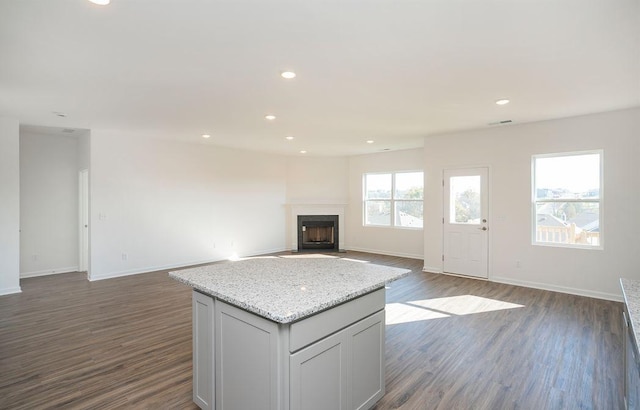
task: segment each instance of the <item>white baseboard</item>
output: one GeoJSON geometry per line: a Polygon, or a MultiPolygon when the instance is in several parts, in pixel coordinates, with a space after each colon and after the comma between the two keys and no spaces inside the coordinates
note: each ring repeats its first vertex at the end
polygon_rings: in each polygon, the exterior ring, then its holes
{"type": "Polygon", "coordinates": [[[244,256],[244,257],[262,255],[276,253],[290,251],[292,250],[285,247],[280,247],[282,248],[276,248],[261,250],[256,251],[244,256]]]}
{"type": "Polygon", "coordinates": [[[394,252],[389,252],[384,250],[352,247],[346,247],[345,249],[348,251],[356,251],[384,255],[392,256],[403,257],[411,259],[416,259],[423,260],[423,255],[394,252]]]}
{"type": "Polygon", "coordinates": [[[603,292],[568,287],[537,282],[517,280],[503,277],[490,277],[489,280],[495,282],[544,290],[576,295],[619,302],[623,302],[622,294],[615,294],[603,292]]]}
{"type": "Polygon", "coordinates": [[[64,273],[75,272],[79,271],[77,266],[73,266],[71,267],[67,267],[50,269],[38,271],[26,272],[20,272],[20,278],[26,278],[44,276],[64,273]]]}
{"type": "Polygon", "coordinates": [[[127,276],[158,271],[170,269],[181,268],[207,263],[210,263],[220,261],[225,259],[220,258],[218,259],[214,259],[194,261],[168,265],[147,267],[139,269],[133,269],[129,270],[112,272],[105,274],[100,275],[96,275],[92,274],[88,276],[89,281],[96,281],[114,278],[127,276]]]}
{"type": "MultiPolygon", "coordinates": [[[[511,285],[550,291],[594,298],[619,302],[623,302],[622,294],[613,294],[609,293],[562,286],[530,281],[516,280],[509,278],[503,277],[489,276],[488,279],[479,278],[493,282],[507,284],[511,285]]],[[[437,267],[424,266],[423,272],[442,274],[443,272],[441,268],[437,267]]],[[[463,275],[451,275],[471,279],[478,279],[471,277],[467,277],[463,275]]]]}
{"type": "Polygon", "coordinates": [[[14,294],[21,293],[21,287],[17,286],[19,287],[8,288],[4,288],[0,289],[0,296],[14,294]]]}
{"type": "MultiPolygon", "coordinates": [[[[210,259],[184,262],[160,266],[155,266],[107,273],[108,274],[96,275],[88,274],[88,281],[96,281],[133,275],[158,271],[172,269],[180,269],[187,268],[191,266],[222,261],[223,260],[227,260],[227,258],[213,258],[215,259],[210,259]]],[[[286,251],[282,248],[270,249],[260,251],[252,252],[246,255],[237,255],[240,257],[244,257],[286,251]]]]}

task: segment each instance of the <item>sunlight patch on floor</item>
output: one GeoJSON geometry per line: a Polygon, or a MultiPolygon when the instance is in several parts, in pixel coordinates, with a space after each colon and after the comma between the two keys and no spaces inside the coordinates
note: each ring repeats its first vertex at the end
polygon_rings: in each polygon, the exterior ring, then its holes
{"type": "Polygon", "coordinates": [[[230,258],[229,260],[234,261],[239,261],[257,259],[276,259],[279,257],[275,256],[261,256],[243,257],[242,258],[236,256],[235,260],[230,258]]]}
{"type": "Polygon", "coordinates": [[[386,322],[388,325],[448,317],[452,315],[457,316],[525,307],[522,305],[471,295],[456,296],[395,303],[386,304],[386,322]]]}
{"type": "Polygon", "coordinates": [[[364,263],[369,263],[369,261],[359,259],[347,258],[342,258],[343,260],[355,262],[364,263]]]}
{"type": "Polygon", "coordinates": [[[471,295],[456,296],[415,301],[406,302],[407,304],[420,306],[429,309],[446,312],[455,315],[464,315],[524,307],[523,305],[516,304],[508,302],[471,295]]]}
{"type": "Polygon", "coordinates": [[[449,317],[450,315],[419,307],[409,305],[402,303],[390,303],[386,305],[386,324],[390,325],[414,322],[449,317]]]}
{"type": "Polygon", "coordinates": [[[300,253],[302,254],[284,255],[283,255],[278,256],[282,258],[292,259],[317,258],[329,258],[333,259],[338,258],[337,256],[333,256],[324,254],[306,253],[300,253]]]}

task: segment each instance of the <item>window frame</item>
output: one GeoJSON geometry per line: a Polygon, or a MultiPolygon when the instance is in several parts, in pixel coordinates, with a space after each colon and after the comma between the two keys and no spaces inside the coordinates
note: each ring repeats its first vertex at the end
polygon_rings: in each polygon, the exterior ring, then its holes
{"type": "Polygon", "coordinates": [[[364,172],[362,176],[362,226],[365,227],[416,230],[424,230],[424,170],[404,170],[401,171],[364,172]],[[421,199],[396,199],[396,174],[406,174],[408,173],[422,173],[422,186],[423,190],[421,199]],[[396,222],[396,203],[401,203],[403,202],[422,202],[423,210],[423,223],[422,227],[416,227],[397,225],[396,222]],[[390,198],[375,198],[367,199],[367,175],[391,175],[390,198]],[[380,225],[367,223],[367,202],[390,202],[390,225],[380,225]]]}
{"type": "Polygon", "coordinates": [[[591,150],[563,152],[531,155],[531,241],[532,245],[549,247],[594,250],[604,250],[604,226],[603,222],[604,208],[604,149],[595,149],[591,150]],[[541,200],[536,198],[537,191],[536,180],[536,159],[582,156],[580,155],[599,155],[599,194],[597,199],[589,198],[580,198],[576,199],[566,198],[546,198],[541,200]],[[580,244],[574,243],[542,242],[537,240],[537,205],[542,203],[597,203],[599,216],[598,241],[598,245],[580,244]]]}

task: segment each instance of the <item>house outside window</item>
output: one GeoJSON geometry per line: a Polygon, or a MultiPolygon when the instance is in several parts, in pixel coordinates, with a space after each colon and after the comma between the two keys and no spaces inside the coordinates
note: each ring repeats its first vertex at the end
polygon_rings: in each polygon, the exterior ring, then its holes
{"type": "Polygon", "coordinates": [[[533,230],[532,241],[534,245],[602,249],[603,244],[602,229],[602,207],[603,195],[602,178],[603,150],[539,155],[532,156],[532,200],[533,230]]]}
{"type": "Polygon", "coordinates": [[[411,172],[369,173],[363,175],[363,204],[364,226],[396,227],[403,228],[423,228],[423,172],[413,171],[411,172]]]}

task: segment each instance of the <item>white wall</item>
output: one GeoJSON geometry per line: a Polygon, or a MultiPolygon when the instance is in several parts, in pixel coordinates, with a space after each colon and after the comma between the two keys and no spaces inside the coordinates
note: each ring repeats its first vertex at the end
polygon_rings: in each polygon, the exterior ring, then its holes
{"type": "Polygon", "coordinates": [[[19,225],[20,221],[19,164],[19,122],[15,119],[0,117],[0,295],[20,292],[19,273],[19,256],[20,242],[19,225]]]}
{"type": "Polygon", "coordinates": [[[339,248],[344,250],[347,245],[345,237],[346,224],[345,219],[345,212],[348,199],[348,157],[317,157],[297,156],[295,157],[287,157],[286,180],[287,192],[286,243],[289,244],[288,249],[297,250],[297,215],[339,215],[339,248]]]}
{"type": "Polygon", "coordinates": [[[348,197],[348,157],[311,157],[301,156],[299,157],[287,157],[287,203],[304,204],[346,204],[348,197]]]}
{"type": "Polygon", "coordinates": [[[425,138],[424,151],[425,183],[425,217],[424,248],[425,268],[436,272],[442,270],[442,170],[448,168],[486,166],[490,167],[489,271],[489,280],[616,300],[620,300],[619,277],[640,278],[640,272],[636,257],[640,252],[638,209],[640,205],[640,183],[638,179],[638,160],[640,156],[640,108],[551,121],[509,126],[425,138]],[[532,246],[531,239],[531,155],[539,154],[578,151],[604,148],[604,199],[602,224],[604,250],[593,250],[532,246]]]}
{"type": "Polygon", "coordinates": [[[37,276],[54,273],[77,271],[78,263],[78,141],[76,137],[51,134],[40,134],[28,132],[20,132],[20,265],[21,277],[37,276]]]}
{"type": "Polygon", "coordinates": [[[205,145],[163,141],[127,135],[113,131],[91,130],[91,155],[90,187],[91,197],[91,265],[90,276],[92,280],[141,272],[224,259],[236,254],[240,256],[279,251],[285,249],[285,231],[286,165],[284,157],[205,145]]]}
{"type": "Polygon", "coordinates": [[[349,249],[355,250],[422,259],[423,253],[424,234],[422,229],[404,229],[385,227],[367,227],[363,226],[362,178],[364,173],[379,172],[408,171],[422,171],[424,166],[423,149],[417,149],[378,153],[367,155],[349,157],[349,204],[347,212],[347,240],[349,249]]]}

